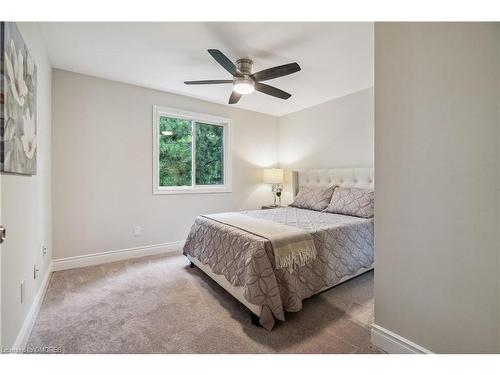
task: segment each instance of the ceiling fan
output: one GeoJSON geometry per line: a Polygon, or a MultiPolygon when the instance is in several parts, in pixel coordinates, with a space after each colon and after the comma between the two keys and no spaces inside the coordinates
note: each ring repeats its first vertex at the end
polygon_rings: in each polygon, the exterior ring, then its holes
{"type": "Polygon", "coordinates": [[[222,84],[233,83],[233,91],[229,99],[229,104],[234,104],[238,102],[242,95],[249,94],[255,90],[285,100],[292,96],[291,94],[262,82],[291,74],[301,70],[300,66],[296,63],[291,63],[263,70],[252,74],[253,61],[247,58],[243,58],[236,61],[236,65],[220,51],[216,49],[208,49],[209,54],[225,69],[234,77],[230,80],[209,80],[187,81],[183,82],[187,85],[222,84]]]}

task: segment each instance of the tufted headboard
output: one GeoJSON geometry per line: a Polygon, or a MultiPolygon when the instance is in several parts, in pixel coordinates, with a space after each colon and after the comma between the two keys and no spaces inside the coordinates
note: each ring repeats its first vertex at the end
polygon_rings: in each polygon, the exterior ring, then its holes
{"type": "Polygon", "coordinates": [[[295,197],[298,192],[300,186],[311,186],[326,187],[333,184],[344,187],[354,187],[374,189],[374,168],[370,167],[359,167],[357,168],[344,168],[322,169],[307,169],[294,171],[292,172],[293,184],[293,197],[295,197]]]}

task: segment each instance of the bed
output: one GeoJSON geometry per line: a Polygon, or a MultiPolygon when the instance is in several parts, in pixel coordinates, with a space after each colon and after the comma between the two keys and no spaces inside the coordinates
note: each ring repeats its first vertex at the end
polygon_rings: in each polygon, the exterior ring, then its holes
{"type": "MultiPolygon", "coordinates": [[[[317,254],[314,260],[295,268],[277,268],[274,260],[273,247],[268,239],[237,227],[223,223],[206,216],[197,217],[186,240],[183,252],[190,262],[209,276],[247,307],[252,312],[252,321],[271,331],[276,320],[285,321],[285,311],[294,312],[301,310],[303,300],[372,269],[373,265],[373,218],[368,219],[291,207],[285,207],[267,210],[244,211],[240,214],[256,219],[261,219],[302,229],[311,234],[317,254]]],[[[297,194],[300,187],[325,187],[333,184],[343,187],[354,187],[374,189],[373,168],[335,168],[293,171],[293,196],[297,194]]]]}

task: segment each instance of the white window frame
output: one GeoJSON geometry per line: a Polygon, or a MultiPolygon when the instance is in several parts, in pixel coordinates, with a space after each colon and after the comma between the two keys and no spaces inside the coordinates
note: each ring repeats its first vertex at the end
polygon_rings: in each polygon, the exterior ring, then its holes
{"type": "Polygon", "coordinates": [[[232,192],[232,176],[230,139],[231,119],[222,117],[182,110],[154,105],[153,108],[153,194],[188,194],[211,193],[228,193],[232,192]],[[160,118],[162,116],[178,118],[184,119],[192,121],[194,131],[195,122],[200,122],[224,127],[223,128],[224,168],[224,184],[220,185],[196,185],[196,165],[196,138],[194,133],[192,139],[192,161],[193,165],[192,170],[192,186],[183,186],[161,187],[159,183],[159,143],[160,137],[159,130],[160,118]]]}

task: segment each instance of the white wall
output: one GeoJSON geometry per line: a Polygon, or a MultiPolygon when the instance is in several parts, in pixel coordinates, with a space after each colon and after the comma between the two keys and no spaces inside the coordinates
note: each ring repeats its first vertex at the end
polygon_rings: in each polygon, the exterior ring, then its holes
{"type": "Polygon", "coordinates": [[[63,258],[100,252],[184,240],[195,217],[201,213],[256,208],[272,199],[269,187],[261,183],[261,168],[277,163],[277,118],[270,116],[140,87],[58,70],[53,70],[53,191],[54,259],[63,258]],[[233,192],[224,194],[152,195],[152,108],[153,104],[232,118],[233,192]],[[133,225],[142,225],[142,237],[133,237],[133,225]]]}
{"type": "Polygon", "coordinates": [[[499,67],[500,29],[498,24],[424,23],[378,23],[375,27],[375,167],[376,171],[375,228],[375,323],[434,352],[448,353],[499,352],[499,346],[499,193],[499,114],[500,92],[499,67]]]}
{"type": "MultiPolygon", "coordinates": [[[[326,168],[339,167],[374,166],[374,91],[372,87],[279,118],[279,158],[280,166],[287,168],[326,168]]],[[[292,201],[291,192],[288,185],[284,194],[284,202],[292,201]]]]}
{"type": "Polygon", "coordinates": [[[45,275],[51,259],[52,245],[51,208],[51,67],[36,23],[18,23],[19,29],[37,65],[38,82],[37,95],[37,119],[38,147],[37,176],[25,176],[9,174],[1,174],[2,223],[7,229],[7,239],[2,245],[2,344],[6,349],[12,346],[45,275]],[[24,303],[20,304],[20,281],[25,278],[26,297],[24,303]],[[37,280],[33,279],[33,264],[38,263],[40,271],[37,280]],[[48,246],[48,254],[42,260],[41,244],[48,246]]]}

